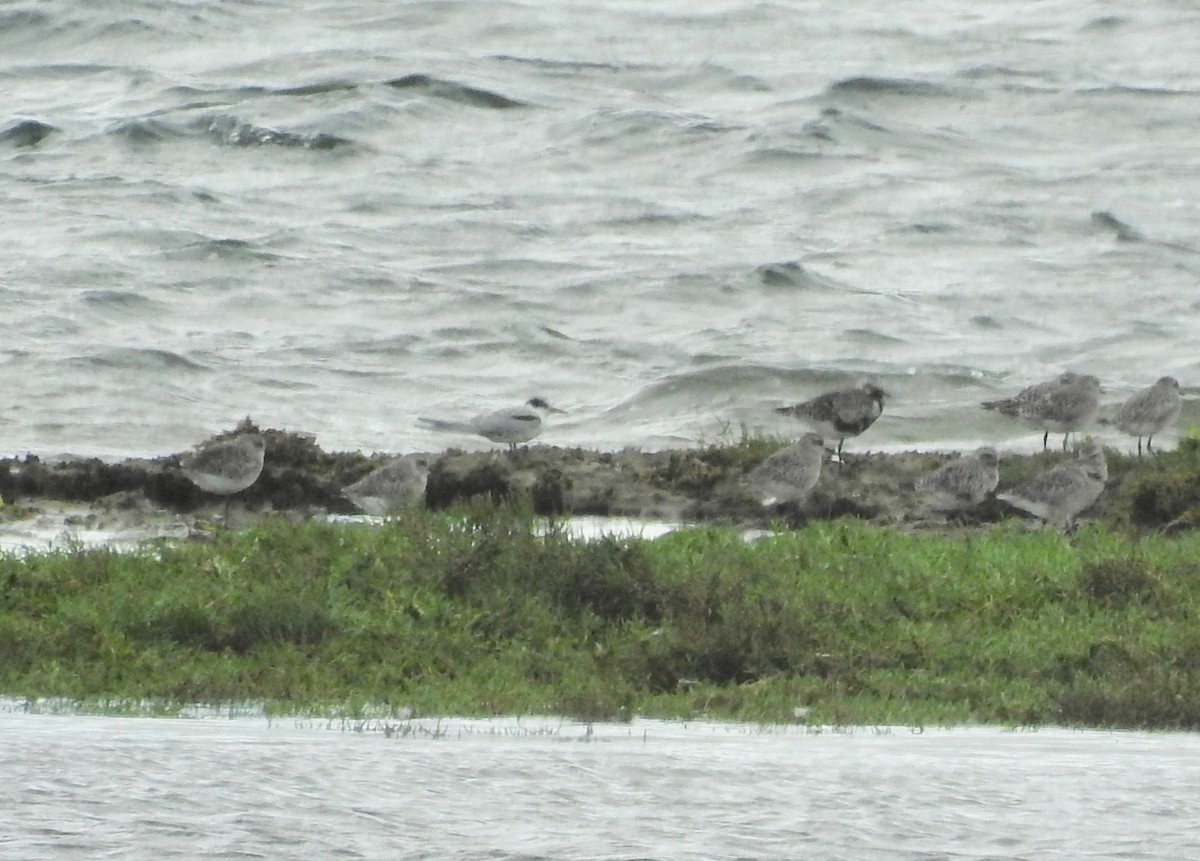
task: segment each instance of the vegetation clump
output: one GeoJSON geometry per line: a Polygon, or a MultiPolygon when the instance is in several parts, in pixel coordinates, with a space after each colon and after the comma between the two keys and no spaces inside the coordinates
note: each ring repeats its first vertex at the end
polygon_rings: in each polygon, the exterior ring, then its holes
{"type": "Polygon", "coordinates": [[[1139,727],[1200,728],[1200,578],[1195,577],[1200,537],[1133,537],[1091,526],[1071,538],[1010,523],[960,534],[912,533],[853,520],[815,521],[748,542],[738,530],[711,527],[681,530],[654,541],[611,537],[588,543],[572,539],[559,521],[543,524],[522,507],[480,500],[445,512],[413,511],[381,527],[272,519],[253,529],[222,532],[206,542],[163,543],[132,552],[81,549],[0,557],[0,691],[13,695],[143,699],[180,703],[261,700],[276,710],[310,710],[335,704],[393,703],[423,714],[568,714],[591,720],[652,716],[789,721],[798,713],[815,723],[946,724],[974,722],[1139,727]]]}

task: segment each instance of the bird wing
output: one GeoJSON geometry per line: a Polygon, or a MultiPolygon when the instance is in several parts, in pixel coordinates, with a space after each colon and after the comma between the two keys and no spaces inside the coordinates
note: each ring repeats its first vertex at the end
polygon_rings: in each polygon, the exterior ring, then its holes
{"type": "Polygon", "coordinates": [[[1063,496],[1091,482],[1076,463],[1060,465],[1032,477],[1017,487],[1013,493],[1030,498],[1055,498],[1063,496]]]}
{"type": "Polygon", "coordinates": [[[961,458],[945,465],[936,471],[918,480],[917,489],[924,491],[936,491],[948,494],[959,498],[966,499],[973,495],[975,487],[979,482],[978,476],[982,466],[970,458],[961,458]]]}

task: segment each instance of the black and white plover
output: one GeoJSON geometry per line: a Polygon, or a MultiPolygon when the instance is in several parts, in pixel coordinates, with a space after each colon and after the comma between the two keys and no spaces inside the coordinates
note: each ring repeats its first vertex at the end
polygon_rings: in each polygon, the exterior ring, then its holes
{"type": "Polygon", "coordinates": [[[793,406],[776,408],[776,412],[796,418],[810,427],[824,439],[837,439],[836,451],[840,462],[844,439],[862,435],[882,414],[886,391],[873,383],[864,383],[858,388],[832,391],[793,406]]]}

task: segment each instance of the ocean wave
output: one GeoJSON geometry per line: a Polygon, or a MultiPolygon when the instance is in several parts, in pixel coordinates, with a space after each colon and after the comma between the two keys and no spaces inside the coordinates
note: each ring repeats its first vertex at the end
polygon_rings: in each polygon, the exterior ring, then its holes
{"type": "Polygon", "coordinates": [[[413,347],[422,342],[423,338],[410,334],[397,334],[382,337],[353,339],[347,341],[345,345],[345,352],[352,354],[390,356],[400,356],[412,353],[413,347]]]}
{"type": "Polygon", "coordinates": [[[837,96],[856,95],[931,98],[963,98],[967,91],[919,79],[895,78],[868,76],[857,76],[837,81],[825,89],[826,96],[837,96]]]}
{"type": "Polygon", "coordinates": [[[28,31],[33,28],[44,27],[53,23],[53,17],[46,13],[38,10],[27,8],[16,9],[0,11],[0,34],[28,31]]]}
{"type": "Polygon", "coordinates": [[[1093,211],[1091,215],[1091,221],[1095,225],[1112,231],[1118,240],[1134,242],[1142,241],[1146,238],[1140,231],[1106,211],[1093,211]]]}
{"type": "Polygon", "coordinates": [[[960,71],[957,76],[973,81],[978,80],[1001,79],[1039,80],[1046,81],[1052,80],[1052,75],[1044,70],[1035,70],[1019,68],[998,64],[990,64],[986,63],[969,67],[960,71]]]}
{"type": "Polygon", "coordinates": [[[96,354],[83,356],[76,356],[67,360],[69,364],[126,370],[149,371],[172,370],[205,371],[206,367],[172,351],[160,349],[138,348],[113,348],[96,354]]]}
{"type": "Polygon", "coordinates": [[[1117,15],[1104,15],[1092,19],[1085,23],[1080,29],[1084,31],[1100,30],[1107,31],[1112,30],[1125,25],[1129,23],[1129,19],[1125,17],[1117,15]]]}
{"type": "Polygon", "coordinates": [[[413,90],[429,97],[441,99],[475,107],[494,109],[506,109],[528,107],[527,103],[517,100],[496,92],[418,73],[414,73],[385,81],[386,85],[399,90],[413,90]]]}
{"type": "Polygon", "coordinates": [[[0,144],[6,144],[16,147],[26,147],[35,146],[50,135],[60,131],[57,127],[41,121],[32,119],[22,120],[0,132],[0,144]]]}
{"type": "Polygon", "coordinates": [[[617,144],[617,150],[623,157],[639,143],[651,142],[656,148],[661,146],[664,137],[677,139],[698,139],[740,130],[739,126],[718,121],[707,115],[683,111],[669,111],[649,109],[614,110],[606,108],[595,112],[580,121],[581,138],[590,145],[617,144]]]}
{"type": "Polygon", "coordinates": [[[94,311],[101,313],[111,311],[146,313],[164,308],[163,304],[149,298],[143,294],[125,290],[99,289],[85,290],[79,295],[79,299],[94,311]]]}
{"type": "Polygon", "coordinates": [[[872,328],[858,327],[844,329],[842,334],[847,341],[870,345],[899,345],[907,343],[906,339],[891,335],[872,328]]]}
{"type": "Polygon", "coordinates": [[[110,128],[108,133],[133,145],[142,145],[159,143],[188,136],[187,129],[160,119],[137,119],[122,122],[110,128]]]}
{"type": "Polygon", "coordinates": [[[633,411],[646,411],[653,406],[661,409],[665,402],[693,402],[724,403],[740,397],[741,391],[761,388],[770,381],[777,379],[783,370],[773,366],[748,363],[727,363],[713,365],[697,370],[670,374],[647,384],[626,400],[608,409],[606,413],[610,415],[633,411]]]}
{"type": "Polygon", "coordinates": [[[1108,84],[1100,86],[1087,86],[1078,88],[1073,91],[1078,95],[1093,96],[1128,96],[1161,98],[1194,97],[1198,94],[1196,88],[1182,87],[1176,88],[1172,87],[1125,84],[1108,84]]]}
{"type": "Polygon", "coordinates": [[[358,89],[361,85],[355,82],[340,80],[329,80],[271,89],[267,90],[270,95],[281,96],[291,96],[302,97],[332,93],[353,91],[358,89]]]}
{"type": "Polygon", "coordinates": [[[316,150],[331,150],[352,147],[355,143],[347,138],[323,132],[301,134],[252,124],[227,115],[203,118],[194,125],[211,139],[222,145],[240,147],[254,147],[275,146],[316,150]]]}
{"type": "Polygon", "coordinates": [[[495,54],[492,59],[502,62],[509,62],[549,70],[570,73],[585,71],[623,72],[648,68],[646,64],[577,60],[565,60],[540,57],[532,57],[508,54],[495,54]]]}
{"type": "Polygon", "coordinates": [[[164,259],[175,260],[207,260],[215,258],[221,259],[242,260],[275,261],[283,259],[281,254],[265,250],[259,242],[237,238],[223,238],[205,237],[199,240],[185,243],[165,251],[161,255],[164,259]]]}
{"type": "Polygon", "coordinates": [[[803,290],[817,290],[835,292],[841,292],[849,288],[831,279],[810,270],[797,261],[785,261],[762,264],[754,270],[764,284],[776,287],[788,287],[803,290]]]}

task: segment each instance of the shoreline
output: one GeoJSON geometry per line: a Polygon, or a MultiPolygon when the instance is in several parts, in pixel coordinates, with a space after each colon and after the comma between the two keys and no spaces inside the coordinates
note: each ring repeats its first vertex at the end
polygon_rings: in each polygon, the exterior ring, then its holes
{"type": "MultiPolygon", "coordinates": [[[[790,441],[782,438],[749,438],[739,442],[651,452],[628,449],[615,452],[537,445],[513,450],[435,452],[425,498],[427,508],[438,511],[483,496],[495,501],[526,499],[534,514],[550,517],[577,515],[692,524],[716,524],[755,529],[848,517],[909,530],[961,531],[985,527],[1014,517],[1035,529],[1037,523],[993,497],[953,518],[928,513],[911,490],[912,481],[957,456],[958,452],[848,450],[843,466],[826,459],[816,487],[805,502],[764,507],[740,479],[767,456],[790,441]]],[[[180,453],[150,459],[134,458],[112,463],[95,458],[42,460],[33,455],[0,460],[0,529],[64,510],[64,520],[124,534],[184,535],[221,508],[225,499],[202,493],[178,469],[180,453]]],[[[257,483],[234,497],[234,525],[252,525],[272,516],[298,521],[316,516],[357,514],[340,490],[391,459],[391,455],[323,451],[307,436],[268,429],[266,464],[257,483]]],[[[1186,531],[1200,526],[1200,440],[1183,438],[1176,449],[1141,458],[1107,449],[1109,478],[1099,500],[1079,520],[1135,532],[1186,531]]],[[[1054,451],[1030,454],[1001,453],[999,491],[1076,454],[1054,451]]],[[[221,438],[256,427],[248,420],[221,438]]]]}

